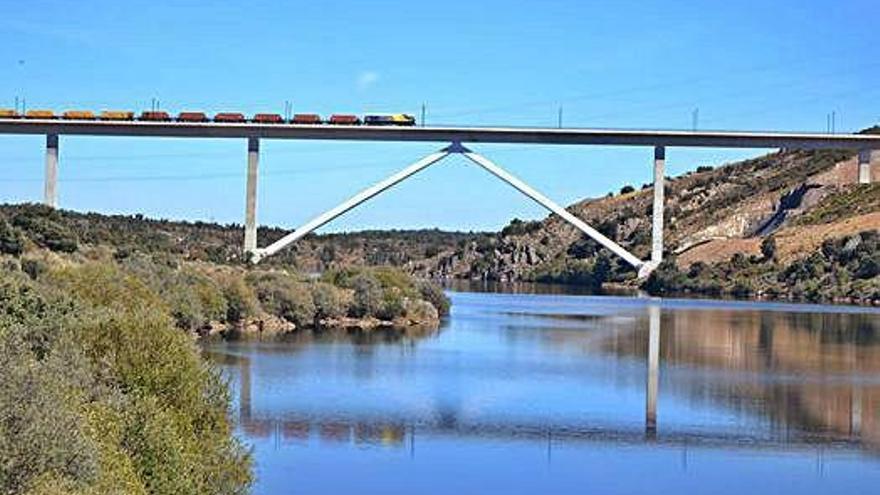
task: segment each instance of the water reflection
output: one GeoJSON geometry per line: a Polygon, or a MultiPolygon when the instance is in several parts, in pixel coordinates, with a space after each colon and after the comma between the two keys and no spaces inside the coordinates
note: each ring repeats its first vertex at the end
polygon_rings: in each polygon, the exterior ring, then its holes
{"type": "MultiPolygon", "coordinates": [[[[546,463],[558,463],[560,448],[568,455],[592,455],[576,446],[624,446],[677,449],[680,465],[686,470],[694,448],[731,452],[803,452],[815,459],[818,473],[824,473],[827,452],[857,452],[877,468],[880,443],[880,316],[877,311],[814,307],[647,300],[629,298],[470,294],[454,294],[454,316],[437,332],[303,333],[278,341],[214,342],[205,351],[222,366],[234,385],[241,434],[257,445],[258,464],[271,465],[284,447],[307,449],[310,462],[332,464],[343,449],[354,447],[353,453],[380,447],[405,452],[409,459],[440,451],[466,459],[500,460],[498,446],[529,445],[541,451],[546,463]]],[[[482,465],[482,477],[491,466],[482,465]]]]}

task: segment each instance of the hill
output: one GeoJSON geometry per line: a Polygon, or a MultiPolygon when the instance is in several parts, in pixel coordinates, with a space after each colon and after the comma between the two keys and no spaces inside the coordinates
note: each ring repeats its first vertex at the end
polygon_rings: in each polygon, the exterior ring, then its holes
{"type": "MultiPolygon", "coordinates": [[[[880,300],[880,281],[875,267],[880,265],[875,239],[880,225],[880,184],[857,185],[857,161],[854,152],[834,150],[782,151],[716,168],[700,167],[694,172],[666,180],[666,265],[641,287],[655,294],[686,293],[787,298],[796,300],[868,302],[880,300]],[[795,277],[803,263],[812,263],[816,268],[795,277]],[[840,257],[836,245],[848,253],[840,257]]],[[[479,239],[415,265],[413,271],[433,277],[566,283],[589,286],[598,291],[610,283],[638,287],[634,272],[562,220],[552,215],[542,221],[526,222],[515,219],[496,236],[479,239]]],[[[567,209],[645,260],[649,256],[652,201],[651,183],[642,185],[641,190],[625,185],[620,194],[580,201],[567,209]]],[[[877,133],[877,127],[863,131],[877,133]]]]}
{"type": "MultiPolygon", "coordinates": [[[[36,223],[44,222],[50,217],[59,238],[89,246],[106,246],[120,253],[166,253],[191,261],[238,265],[243,263],[244,257],[242,249],[243,227],[238,224],[176,221],[148,218],[141,215],[108,215],[61,210],[53,211],[37,204],[19,204],[15,205],[0,205],[0,218],[10,222],[17,217],[34,217],[36,223]]],[[[492,235],[485,233],[444,232],[436,229],[396,230],[316,235],[307,236],[289,248],[261,262],[261,266],[284,267],[311,273],[356,265],[385,266],[402,266],[492,235]]],[[[262,226],[258,231],[259,245],[266,245],[288,234],[287,230],[262,226]]],[[[24,227],[33,231],[38,225],[29,223],[24,227]]]]}

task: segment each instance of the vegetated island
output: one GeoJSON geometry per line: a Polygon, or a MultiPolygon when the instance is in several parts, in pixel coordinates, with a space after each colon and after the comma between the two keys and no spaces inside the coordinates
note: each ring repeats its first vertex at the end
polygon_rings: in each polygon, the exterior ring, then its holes
{"type": "MultiPolygon", "coordinates": [[[[36,283],[51,279],[59,271],[94,266],[111,267],[136,280],[162,301],[178,327],[200,336],[215,334],[275,334],[309,328],[342,327],[366,331],[377,328],[400,328],[418,326],[436,326],[449,309],[449,302],[438,285],[430,281],[420,280],[391,266],[349,266],[328,270],[321,274],[304,274],[294,268],[268,265],[248,266],[240,260],[223,263],[189,259],[178,252],[149,246],[139,249],[137,237],[123,232],[124,237],[135,237],[133,245],[118,246],[93,237],[72,219],[77,215],[37,205],[19,205],[0,208],[0,252],[4,257],[4,276],[21,271],[36,283]]],[[[91,224],[90,228],[99,229],[101,225],[91,224]]]]}

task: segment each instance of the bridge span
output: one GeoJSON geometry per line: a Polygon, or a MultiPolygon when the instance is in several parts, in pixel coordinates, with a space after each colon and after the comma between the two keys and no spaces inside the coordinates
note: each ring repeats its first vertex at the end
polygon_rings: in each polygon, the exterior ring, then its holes
{"type": "Polygon", "coordinates": [[[858,152],[859,183],[871,182],[871,154],[880,148],[880,136],[860,134],[831,134],[776,132],[690,131],[622,129],[504,127],[405,127],[240,123],[66,120],[46,119],[0,119],[0,134],[46,135],[44,202],[51,207],[57,206],[57,170],[59,159],[59,136],[101,136],[247,139],[247,182],[246,189],[244,250],[254,263],[274,254],[355,207],[452,154],[460,154],[475,164],[516,189],[622,258],[636,269],[641,277],[647,276],[663,260],[663,217],[666,147],[818,149],[850,149],[858,152]],[[484,156],[464,146],[473,143],[564,145],[645,146],[654,148],[652,249],[650,260],[642,260],[559,205],[484,156]],[[451,143],[352,197],[336,207],[318,216],[271,245],[261,248],[257,245],[257,192],[260,139],[276,139],[451,143]]]}

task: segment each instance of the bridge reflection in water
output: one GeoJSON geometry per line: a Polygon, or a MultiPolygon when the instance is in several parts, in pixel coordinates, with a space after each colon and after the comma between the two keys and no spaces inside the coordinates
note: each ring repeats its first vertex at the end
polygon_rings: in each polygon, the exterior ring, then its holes
{"type": "MultiPolygon", "coordinates": [[[[880,446],[880,322],[876,314],[771,311],[742,308],[705,308],[697,304],[664,301],[652,303],[616,314],[577,314],[557,315],[515,310],[509,328],[553,326],[539,335],[540,347],[571,350],[605,359],[642,361],[644,368],[644,423],[642,427],[614,420],[585,419],[570,415],[474,416],[443,403],[427,414],[389,414],[373,411],[332,414],[292,408],[255,408],[252,398],[254,366],[261,355],[224,351],[222,346],[209,347],[207,352],[233,376],[238,395],[238,419],[244,436],[255,439],[274,439],[276,443],[313,441],[408,448],[414,456],[418,436],[539,441],[550,456],[554,442],[603,442],[720,448],[783,451],[840,448],[876,455],[880,446]],[[737,417],[747,417],[763,427],[741,430],[734,428],[691,427],[680,419],[664,423],[663,402],[694,403],[737,417]]],[[[345,332],[318,336],[303,334],[292,339],[284,352],[321,342],[352,339],[345,332]]],[[[370,336],[388,343],[399,339],[404,348],[420,346],[419,336],[370,336]]]]}

